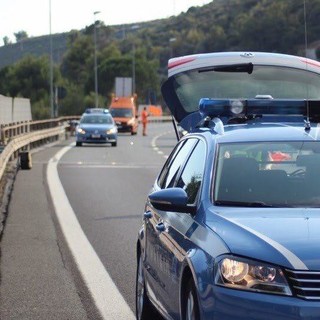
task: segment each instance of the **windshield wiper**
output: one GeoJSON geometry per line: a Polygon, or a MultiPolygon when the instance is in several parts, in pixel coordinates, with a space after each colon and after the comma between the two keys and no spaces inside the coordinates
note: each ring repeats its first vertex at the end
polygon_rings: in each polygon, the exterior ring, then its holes
{"type": "Polygon", "coordinates": [[[249,202],[231,201],[217,200],[216,202],[215,200],[215,205],[225,206],[248,207],[274,207],[271,205],[267,204],[263,202],[257,201],[253,202],[249,202]]]}
{"type": "Polygon", "coordinates": [[[207,68],[199,70],[199,73],[206,72],[214,71],[217,72],[228,72],[241,73],[245,73],[252,74],[253,70],[253,64],[251,63],[247,63],[245,64],[237,64],[212,67],[213,68],[207,68]]]}

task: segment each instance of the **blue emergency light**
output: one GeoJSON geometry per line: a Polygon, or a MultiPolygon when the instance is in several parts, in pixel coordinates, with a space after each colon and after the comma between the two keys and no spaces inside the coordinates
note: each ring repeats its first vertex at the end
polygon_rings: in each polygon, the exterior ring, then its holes
{"type": "Polygon", "coordinates": [[[209,117],[212,119],[216,117],[220,118],[225,123],[229,123],[230,120],[234,121],[239,120],[238,122],[245,122],[251,120],[261,119],[261,121],[284,122],[294,122],[301,121],[301,119],[307,119],[311,122],[319,122],[320,118],[320,100],[310,100],[264,99],[224,99],[202,98],[199,103],[199,110],[202,119],[209,117]]]}

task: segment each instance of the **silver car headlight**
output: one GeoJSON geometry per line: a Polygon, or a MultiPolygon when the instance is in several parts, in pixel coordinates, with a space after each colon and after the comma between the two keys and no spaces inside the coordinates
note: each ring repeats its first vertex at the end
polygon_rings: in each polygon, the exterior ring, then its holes
{"type": "Polygon", "coordinates": [[[106,130],[106,133],[109,134],[113,134],[117,133],[117,129],[118,128],[114,127],[108,130],[106,130]]]}
{"type": "Polygon", "coordinates": [[[81,134],[85,134],[86,133],[85,130],[80,127],[78,127],[77,130],[78,133],[81,134]]]}
{"type": "Polygon", "coordinates": [[[258,262],[251,260],[234,257],[223,257],[217,264],[215,279],[215,284],[229,288],[259,292],[286,295],[293,295],[284,275],[282,270],[278,267],[258,262]]]}

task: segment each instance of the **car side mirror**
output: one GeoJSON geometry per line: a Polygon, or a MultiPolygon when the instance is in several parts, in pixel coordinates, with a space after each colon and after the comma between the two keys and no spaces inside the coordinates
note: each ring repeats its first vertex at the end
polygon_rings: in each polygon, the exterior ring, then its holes
{"type": "Polygon", "coordinates": [[[186,192],[181,188],[170,188],[166,189],[163,189],[159,191],[154,192],[149,195],[149,200],[153,207],[158,210],[176,212],[182,212],[194,214],[196,210],[196,207],[192,205],[188,205],[188,196],[186,192]]]}

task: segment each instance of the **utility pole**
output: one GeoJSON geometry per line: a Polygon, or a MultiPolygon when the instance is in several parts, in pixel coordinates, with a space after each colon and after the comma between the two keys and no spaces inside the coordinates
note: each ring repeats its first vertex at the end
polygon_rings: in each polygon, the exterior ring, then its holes
{"type": "Polygon", "coordinates": [[[49,0],[49,21],[50,45],[50,102],[51,118],[53,118],[55,117],[54,110],[54,105],[53,86],[53,48],[52,39],[51,20],[51,0],[49,0]]]}
{"type": "Polygon", "coordinates": [[[98,76],[97,55],[97,39],[96,20],[96,15],[100,13],[100,11],[95,11],[94,14],[94,70],[95,88],[95,107],[98,108],[98,76]]]}

